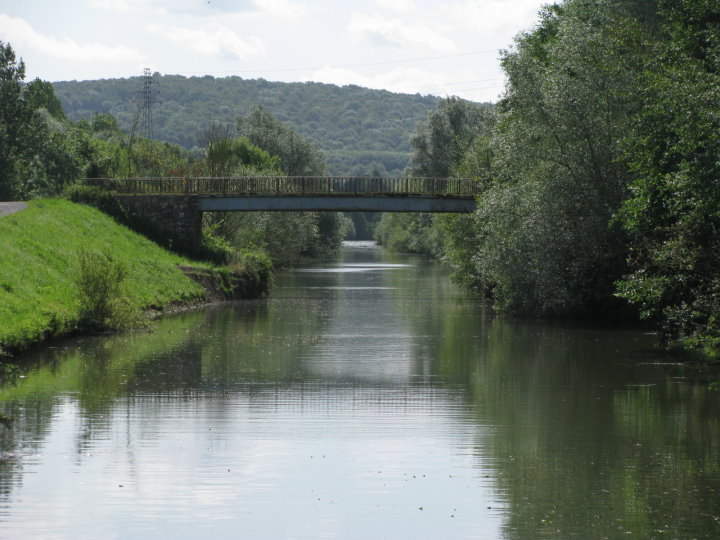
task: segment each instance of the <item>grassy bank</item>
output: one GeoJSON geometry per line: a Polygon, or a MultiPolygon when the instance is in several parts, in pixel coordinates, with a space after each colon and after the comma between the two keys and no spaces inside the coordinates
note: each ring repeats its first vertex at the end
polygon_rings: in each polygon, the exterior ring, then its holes
{"type": "Polygon", "coordinates": [[[112,219],[96,209],[64,200],[37,200],[30,203],[28,208],[18,213],[0,218],[0,351],[18,352],[33,344],[72,332],[78,326],[80,306],[75,278],[79,272],[78,252],[109,253],[113,259],[126,267],[125,288],[128,302],[137,309],[162,308],[172,304],[193,302],[204,298],[207,292],[201,285],[186,275],[180,267],[204,268],[213,273],[208,265],[189,260],[169,252],[143,237],[118,224],[112,219]]]}

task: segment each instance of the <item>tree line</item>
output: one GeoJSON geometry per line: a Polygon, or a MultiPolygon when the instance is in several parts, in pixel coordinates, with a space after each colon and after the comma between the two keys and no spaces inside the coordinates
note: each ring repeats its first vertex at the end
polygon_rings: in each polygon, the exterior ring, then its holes
{"type": "Polygon", "coordinates": [[[438,104],[413,137],[410,171],[417,174],[442,173],[476,178],[483,188],[475,214],[469,216],[445,217],[385,215],[377,230],[379,240],[395,249],[420,251],[451,260],[461,281],[483,288],[500,311],[516,315],[596,318],[641,317],[655,322],[668,342],[680,342],[718,355],[720,349],[720,5],[708,0],[567,0],[541,9],[536,26],[518,36],[500,60],[508,81],[503,97],[492,109],[449,97],[438,104]]]}

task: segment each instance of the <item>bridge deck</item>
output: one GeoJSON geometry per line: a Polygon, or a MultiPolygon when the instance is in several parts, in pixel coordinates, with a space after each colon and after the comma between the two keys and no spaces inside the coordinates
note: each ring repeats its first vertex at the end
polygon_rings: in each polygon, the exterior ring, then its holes
{"type": "Polygon", "coordinates": [[[476,208],[475,198],[415,196],[304,196],[219,196],[199,195],[199,208],[201,212],[214,211],[292,211],[399,212],[454,213],[464,213],[471,212],[476,208]]]}
{"type": "Polygon", "coordinates": [[[249,211],[268,210],[291,211],[319,210],[336,211],[427,212],[471,212],[475,206],[475,197],[479,191],[479,182],[470,179],[448,178],[378,177],[311,177],[257,176],[230,178],[154,178],[86,179],[85,183],[121,195],[191,195],[200,197],[200,211],[249,211]]]}

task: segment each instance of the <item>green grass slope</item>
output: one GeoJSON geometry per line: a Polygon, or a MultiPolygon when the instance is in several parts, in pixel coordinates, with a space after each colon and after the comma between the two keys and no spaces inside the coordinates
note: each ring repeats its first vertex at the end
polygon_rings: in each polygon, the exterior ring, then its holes
{"type": "Polygon", "coordinates": [[[78,305],[75,281],[78,270],[77,252],[82,249],[92,252],[109,251],[114,259],[123,263],[129,270],[125,281],[129,300],[138,308],[162,307],[174,302],[186,302],[203,296],[203,289],[180,271],[178,265],[198,264],[166,251],[147,239],[118,224],[111,218],[93,208],[63,200],[37,200],[31,202],[26,210],[0,218],[0,348],[9,351],[21,350],[31,344],[72,331],[78,322],[78,305]]]}

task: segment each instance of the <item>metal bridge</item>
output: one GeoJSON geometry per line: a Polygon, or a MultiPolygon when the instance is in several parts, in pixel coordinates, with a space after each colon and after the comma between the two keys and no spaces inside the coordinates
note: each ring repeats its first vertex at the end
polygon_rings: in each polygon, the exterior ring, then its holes
{"type": "Polygon", "coordinates": [[[248,176],[229,178],[105,178],[84,179],[86,185],[95,186],[124,198],[131,196],[174,196],[197,197],[200,212],[217,211],[351,211],[463,213],[475,210],[475,197],[479,192],[480,184],[477,180],[456,178],[374,177],[327,177],[248,176]]]}

